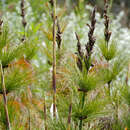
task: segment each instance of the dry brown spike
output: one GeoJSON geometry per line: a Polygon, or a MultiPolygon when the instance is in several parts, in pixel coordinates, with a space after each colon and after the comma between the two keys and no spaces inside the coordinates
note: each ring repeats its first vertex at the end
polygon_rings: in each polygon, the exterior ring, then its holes
{"type": "Polygon", "coordinates": [[[105,30],[104,31],[105,39],[107,43],[107,45],[109,41],[111,36],[111,31],[109,31],[109,25],[110,21],[108,15],[108,11],[109,5],[108,4],[108,0],[104,0],[104,18],[105,22],[104,20],[105,30]]]}
{"type": "Polygon", "coordinates": [[[88,59],[91,55],[94,44],[96,40],[94,36],[93,37],[96,23],[95,15],[96,11],[96,7],[95,7],[92,13],[91,20],[91,25],[87,24],[88,28],[89,26],[89,31],[88,35],[89,39],[88,43],[86,45],[86,59],[88,59]]]}

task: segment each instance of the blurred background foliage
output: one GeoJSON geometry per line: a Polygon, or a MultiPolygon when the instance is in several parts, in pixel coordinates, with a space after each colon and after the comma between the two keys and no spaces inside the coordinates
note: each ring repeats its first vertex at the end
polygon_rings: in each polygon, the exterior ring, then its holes
{"type": "MultiPolygon", "coordinates": [[[[95,6],[95,4],[98,8],[98,11],[102,13],[103,9],[103,4],[104,6],[103,0],[58,0],[57,2],[60,6],[63,5],[61,6],[66,6],[67,8],[68,13],[73,9],[77,8],[77,7],[81,9],[82,8],[87,4],[95,6]]],[[[111,0],[109,1],[110,3],[112,13],[116,16],[116,15],[120,13],[119,12],[123,10],[125,13],[124,19],[121,21],[124,26],[128,26],[129,28],[130,24],[129,26],[130,22],[129,24],[130,18],[130,1],[128,0],[111,0]]],[[[32,8],[33,12],[34,10],[34,15],[39,14],[38,16],[39,17],[40,17],[39,15],[41,15],[44,11],[45,13],[46,8],[44,7],[43,9],[43,5],[46,4],[47,0],[39,0],[35,1],[31,0],[27,0],[30,4],[32,8]],[[36,8],[37,7],[39,8],[36,8]]],[[[16,3],[17,5],[18,0],[1,0],[0,3],[0,7],[1,11],[4,10],[8,9],[10,11],[14,11],[15,9],[16,3]]],[[[3,12],[0,12],[0,16],[1,14],[3,12]]]]}

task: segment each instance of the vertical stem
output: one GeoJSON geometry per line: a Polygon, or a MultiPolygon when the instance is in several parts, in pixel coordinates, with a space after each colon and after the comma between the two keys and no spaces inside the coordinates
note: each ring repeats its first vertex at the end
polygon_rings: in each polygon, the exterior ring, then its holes
{"type": "MultiPolygon", "coordinates": [[[[82,97],[81,103],[81,107],[83,110],[85,99],[85,92],[83,92],[82,97]]],[[[82,130],[83,120],[81,118],[79,125],[79,130],[82,130]]]]}
{"type": "Polygon", "coordinates": [[[69,111],[68,122],[68,129],[66,130],[70,130],[71,126],[71,119],[72,107],[72,102],[69,107],[69,111]]]}
{"type": "Polygon", "coordinates": [[[56,92],[54,90],[53,97],[53,116],[55,119],[56,115],[56,92]]]}
{"type": "Polygon", "coordinates": [[[7,104],[7,100],[6,91],[4,77],[4,73],[3,68],[1,63],[0,62],[1,76],[1,82],[3,95],[4,102],[4,106],[6,117],[6,128],[7,130],[11,130],[11,127],[9,117],[7,104]]]}
{"type": "Polygon", "coordinates": [[[81,118],[79,126],[79,130],[82,130],[82,120],[81,118]]]}
{"type": "MultiPolygon", "coordinates": [[[[110,95],[110,91],[111,87],[110,83],[111,85],[111,81],[110,81],[107,83],[108,85],[109,97],[110,95]]],[[[105,41],[105,43],[107,47],[107,54],[109,50],[108,41],[105,41]]],[[[108,68],[109,69],[110,68],[109,65],[109,60],[107,60],[108,68]]]]}
{"type": "Polygon", "coordinates": [[[82,106],[81,106],[83,110],[85,99],[85,92],[83,92],[82,99],[82,106]]]}
{"type": "Polygon", "coordinates": [[[29,108],[28,110],[29,118],[28,122],[29,126],[29,130],[31,130],[31,116],[29,108]]]}
{"type": "Polygon", "coordinates": [[[47,130],[47,120],[46,107],[46,102],[44,98],[44,117],[45,123],[44,124],[45,126],[45,130],[47,130]]]}
{"type": "MultiPolygon", "coordinates": [[[[111,96],[111,82],[113,81],[110,81],[107,83],[108,85],[109,96],[111,96]]],[[[108,69],[110,69],[110,65],[108,60],[107,59],[108,69]]],[[[107,51],[108,49],[108,41],[107,43],[107,51]]],[[[109,76],[109,75],[108,74],[108,76],[109,76]]]]}
{"type": "Polygon", "coordinates": [[[54,3],[52,4],[54,5],[53,8],[53,75],[52,73],[53,78],[52,76],[53,84],[52,82],[53,88],[53,92],[54,90],[53,95],[53,116],[56,117],[56,0],[53,0],[54,3]]]}

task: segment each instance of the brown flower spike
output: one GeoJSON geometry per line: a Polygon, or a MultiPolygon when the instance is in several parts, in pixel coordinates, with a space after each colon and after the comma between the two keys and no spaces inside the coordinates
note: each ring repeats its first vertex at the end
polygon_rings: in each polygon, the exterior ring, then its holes
{"type": "Polygon", "coordinates": [[[86,52],[85,56],[84,53],[81,48],[81,45],[79,37],[76,32],[77,46],[77,52],[79,52],[75,54],[79,54],[78,55],[77,65],[81,72],[82,70],[82,61],[84,61],[86,66],[87,72],[89,69],[89,60],[91,56],[93,48],[94,45],[96,40],[94,36],[93,37],[94,33],[96,21],[95,16],[96,11],[96,7],[95,7],[92,13],[91,20],[91,24],[89,25],[88,23],[87,25],[89,28],[89,33],[88,34],[89,40],[85,47],[86,47],[86,52]]]}
{"type": "Polygon", "coordinates": [[[87,24],[88,28],[89,26],[89,31],[88,35],[89,39],[88,43],[86,45],[86,59],[88,60],[92,53],[93,47],[96,40],[94,36],[93,36],[95,28],[96,21],[95,16],[96,11],[96,7],[95,7],[92,13],[91,20],[91,25],[87,24]]]}
{"type": "Polygon", "coordinates": [[[77,65],[80,70],[81,72],[82,70],[82,61],[84,57],[83,58],[84,54],[82,51],[81,46],[81,45],[79,37],[77,33],[75,33],[77,41],[77,53],[76,53],[78,56],[77,61],[77,65]]]}
{"type": "Polygon", "coordinates": [[[25,28],[27,24],[27,22],[25,20],[25,6],[24,8],[25,1],[23,0],[21,0],[21,11],[22,23],[24,27],[25,28]]]}
{"type": "Polygon", "coordinates": [[[105,6],[104,11],[104,15],[105,23],[104,21],[105,29],[104,31],[105,39],[107,43],[107,45],[109,41],[111,36],[111,32],[109,30],[109,21],[110,23],[109,18],[107,14],[108,14],[108,6],[109,8],[108,4],[108,0],[104,0],[104,5],[105,3],[104,8],[105,6]]]}
{"type": "Polygon", "coordinates": [[[27,23],[25,19],[25,1],[23,0],[21,0],[21,14],[22,20],[22,24],[24,28],[24,34],[21,40],[22,42],[25,41],[25,30],[27,23]]]}

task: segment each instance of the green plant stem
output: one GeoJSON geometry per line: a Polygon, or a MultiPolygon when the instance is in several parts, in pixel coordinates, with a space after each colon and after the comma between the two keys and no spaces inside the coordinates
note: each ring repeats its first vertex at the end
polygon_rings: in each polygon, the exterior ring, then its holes
{"type": "Polygon", "coordinates": [[[81,108],[83,109],[85,100],[85,92],[83,92],[82,99],[82,104],[81,108]]]}
{"type": "Polygon", "coordinates": [[[53,2],[53,72],[52,76],[53,76],[52,78],[53,82],[52,80],[53,84],[52,82],[53,88],[53,116],[56,117],[56,0],[53,0],[54,4],[53,2]]]}
{"type": "MultiPolygon", "coordinates": [[[[85,101],[85,92],[83,92],[81,102],[81,109],[83,109],[85,101]]],[[[79,128],[79,130],[82,130],[83,121],[84,120],[80,119],[79,128]]]]}
{"type": "Polygon", "coordinates": [[[82,130],[82,120],[81,118],[79,126],[79,130],[82,130]]]}
{"type": "MultiPolygon", "coordinates": [[[[111,91],[111,82],[113,81],[110,81],[107,83],[108,85],[109,97],[111,94],[110,89],[111,91]]],[[[110,69],[109,63],[109,59],[108,61],[107,59],[108,69],[110,69]]],[[[107,51],[108,49],[108,42],[107,44],[107,51]]]]}
{"type": "Polygon", "coordinates": [[[1,62],[0,64],[1,74],[1,78],[2,90],[4,102],[4,106],[6,117],[6,128],[7,130],[11,130],[11,126],[10,123],[8,110],[7,103],[7,98],[5,85],[4,76],[4,72],[1,62]]]}
{"type": "MultiPolygon", "coordinates": [[[[111,86],[110,85],[111,81],[110,81],[106,84],[108,84],[109,95],[110,97],[110,88],[111,86]]],[[[107,47],[107,54],[109,50],[108,42],[106,40],[105,43],[107,47]]],[[[107,60],[108,68],[109,70],[109,60],[107,60]]]]}

